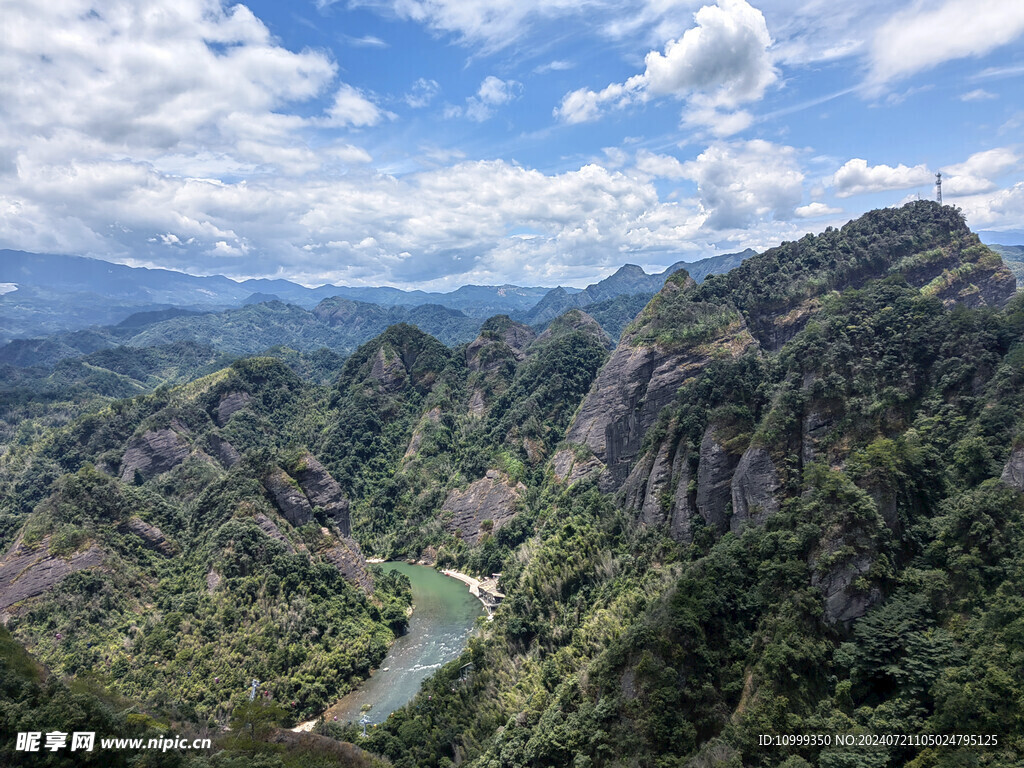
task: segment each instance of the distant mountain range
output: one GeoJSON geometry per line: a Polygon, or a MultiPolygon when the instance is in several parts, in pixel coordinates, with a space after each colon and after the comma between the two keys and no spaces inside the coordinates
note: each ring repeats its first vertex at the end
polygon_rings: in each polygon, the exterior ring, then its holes
{"type": "Polygon", "coordinates": [[[677,262],[661,273],[647,274],[641,267],[631,264],[623,265],[612,275],[575,293],[561,287],[553,288],[532,308],[517,315],[515,319],[534,325],[546,323],[570,309],[583,308],[624,295],[643,295],[652,296],[659,291],[668,277],[681,269],[685,269],[698,284],[708,275],[728,272],[756,253],[752,248],[742,252],[726,254],[707,258],[696,262],[677,262]]]}
{"type": "Polygon", "coordinates": [[[1005,245],[991,244],[988,247],[1000,255],[1006,265],[1014,274],[1017,280],[1018,291],[1024,290],[1024,245],[1005,245]]]}
{"type": "Polygon", "coordinates": [[[0,295],[0,342],[89,328],[139,322],[139,317],[169,319],[172,314],[209,312],[278,300],[310,311],[326,298],[338,297],[387,308],[437,305],[480,320],[498,314],[509,314],[535,324],[547,322],[568,309],[582,307],[622,295],[651,294],[659,290],[666,276],[684,266],[699,283],[707,273],[728,271],[754,251],[714,257],[690,264],[679,262],[661,274],[649,275],[636,265],[625,265],[615,274],[582,290],[571,288],[466,285],[448,293],[402,290],[391,287],[354,287],[325,285],[312,289],[287,280],[253,279],[238,282],[223,276],[196,276],[169,270],[126,266],[90,258],[0,250],[0,285],[8,290],[0,295]],[[150,313],[169,313],[162,317],[150,313]]]}

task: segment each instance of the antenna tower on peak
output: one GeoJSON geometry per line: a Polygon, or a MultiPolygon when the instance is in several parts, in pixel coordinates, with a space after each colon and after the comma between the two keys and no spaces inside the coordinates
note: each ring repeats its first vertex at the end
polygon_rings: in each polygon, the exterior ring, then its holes
{"type": "Polygon", "coordinates": [[[941,206],[942,202],[942,176],[940,171],[936,175],[936,197],[937,201],[941,206]]]}

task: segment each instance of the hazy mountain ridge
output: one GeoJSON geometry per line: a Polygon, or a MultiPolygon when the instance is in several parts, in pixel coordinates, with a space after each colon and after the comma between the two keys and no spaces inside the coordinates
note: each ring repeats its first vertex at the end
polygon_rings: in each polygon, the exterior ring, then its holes
{"type": "Polygon", "coordinates": [[[613,274],[597,283],[589,285],[580,292],[572,293],[561,287],[551,289],[531,310],[514,315],[516,319],[531,325],[542,325],[571,308],[585,308],[602,301],[609,301],[623,295],[641,295],[652,296],[660,290],[668,277],[684,268],[696,282],[701,283],[708,275],[728,272],[756,253],[751,248],[740,252],[720,255],[693,262],[677,262],[660,273],[648,274],[639,266],[632,264],[623,265],[613,274]]]}

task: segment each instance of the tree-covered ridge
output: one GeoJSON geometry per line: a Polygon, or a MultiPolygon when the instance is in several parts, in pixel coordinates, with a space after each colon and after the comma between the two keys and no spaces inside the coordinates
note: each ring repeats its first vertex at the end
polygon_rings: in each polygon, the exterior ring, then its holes
{"type": "MultiPolygon", "coordinates": [[[[117,687],[157,710],[205,724],[224,722],[252,665],[300,712],[311,712],[367,670],[405,619],[406,585],[377,573],[373,589],[357,570],[358,546],[344,535],[345,522],[367,555],[420,558],[480,575],[500,572],[505,601],[461,659],[436,673],[419,697],[360,742],[400,766],[472,766],[1010,765],[1024,758],[1019,599],[1024,545],[1024,307],[1000,262],[974,239],[955,210],[917,202],[749,258],[736,273],[696,285],[679,271],[636,317],[615,350],[595,319],[577,310],[563,315],[541,334],[502,315],[483,323],[475,340],[452,349],[411,325],[396,325],[354,351],[329,387],[314,383],[277,359],[250,357],[189,384],[106,405],[9,449],[0,464],[7,558],[49,556],[75,570],[46,592],[17,602],[14,632],[63,674],[119,662],[117,687]],[[766,733],[954,733],[997,733],[996,749],[761,747],[756,739],[766,733]]],[[[354,727],[324,725],[327,735],[361,740],[354,727]]],[[[339,300],[329,310],[341,322],[352,322],[351,306],[339,300]]]]}
{"type": "MultiPolygon", "coordinates": [[[[58,675],[94,674],[121,695],[188,721],[221,725],[244,698],[249,679],[262,679],[292,719],[316,714],[379,664],[395,634],[404,628],[409,586],[392,577],[362,580],[358,547],[348,541],[338,521],[313,506],[297,512],[291,504],[319,498],[306,488],[301,448],[320,427],[315,405],[324,395],[275,359],[253,357],[183,387],[122,402],[56,430],[40,442],[8,456],[5,477],[13,491],[3,499],[9,521],[23,520],[0,566],[5,584],[5,608],[16,607],[11,629],[58,675]],[[283,495],[273,478],[284,476],[296,491],[283,495]]],[[[336,515],[347,509],[338,497],[336,515]]]]}
{"type": "MultiPolygon", "coordinates": [[[[395,715],[369,742],[400,765],[447,765],[448,760],[483,766],[602,765],[906,765],[1013,764],[1024,755],[1019,666],[1024,647],[1016,635],[1024,506],[1024,306],[1018,296],[1004,308],[978,306],[968,285],[949,293],[959,267],[948,263],[927,281],[917,269],[938,260],[911,237],[909,250],[884,255],[882,241],[895,235],[888,212],[856,222],[853,232],[879,250],[879,269],[822,298],[781,350],[752,346],[738,356],[714,358],[682,386],[645,437],[639,500],[630,501],[629,482],[615,500],[594,491],[592,474],[575,481],[554,479],[530,505],[535,534],[502,562],[505,602],[483,640],[424,692],[432,703],[395,715]],[[763,748],[756,739],[764,733],[969,733],[998,734],[997,748],[763,748]],[[721,518],[703,517],[715,498],[700,496],[715,467],[727,472],[721,518]],[[480,672],[450,694],[448,675],[471,658],[480,672]],[[685,533],[668,526],[678,503],[692,515],[685,533]],[[657,475],[663,453],[672,475],[657,475]],[[648,501],[668,512],[649,516],[648,501]],[[682,475],[679,489],[664,483],[682,475]]],[[[763,311],[769,294],[758,281],[728,276],[735,293],[681,285],[660,295],[632,327],[641,344],[666,344],[665,332],[692,333],[691,301],[763,311]]],[[[1005,299],[1005,280],[988,255],[936,237],[929,244],[985,271],[1005,299]]],[[[808,256],[792,245],[800,270],[770,252],[794,283],[814,284],[808,256]]],[[[909,206],[916,228],[927,232],[936,207],[909,206]]],[[[782,309],[804,298],[797,292],[778,297],[782,309]]],[[[775,269],[755,256],[749,268],[775,269]]]]}

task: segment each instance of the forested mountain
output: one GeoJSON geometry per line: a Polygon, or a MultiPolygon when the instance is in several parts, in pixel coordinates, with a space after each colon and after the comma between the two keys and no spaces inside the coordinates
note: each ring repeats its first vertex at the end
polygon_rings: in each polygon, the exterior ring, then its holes
{"type": "MultiPolygon", "coordinates": [[[[358,347],[328,384],[312,382],[278,359],[246,358],[187,383],[120,401],[8,441],[0,458],[0,607],[14,636],[57,676],[91,679],[146,712],[145,729],[173,721],[214,730],[238,720],[250,675],[273,685],[279,723],[314,714],[377,664],[406,617],[407,584],[368,569],[364,557],[417,558],[482,576],[500,571],[505,600],[458,660],[437,671],[416,699],[363,738],[355,725],[321,723],[320,734],[352,741],[398,766],[902,766],[1014,765],[1024,759],[1021,598],[1024,587],[1024,302],[1007,267],[968,230],[958,210],[923,201],[870,213],[844,226],[775,247],[701,283],[677,269],[627,326],[617,346],[593,316],[577,308],[560,315],[542,333],[503,314],[484,321],[469,342],[450,347],[410,323],[392,325],[358,347]],[[993,734],[988,746],[758,744],[761,734],[993,734]]],[[[344,299],[330,299],[312,313],[325,328],[371,328],[376,319],[344,299]]],[[[4,691],[30,674],[31,662],[12,647],[4,691]]],[[[624,312],[630,293],[591,304],[595,314],[624,312]]],[[[225,753],[184,759],[197,768],[233,758],[225,753]]],[[[267,767],[292,758],[264,752],[267,767]]]]}
{"type": "Polygon", "coordinates": [[[37,339],[15,340],[0,348],[0,363],[21,367],[52,366],[62,359],[81,356],[116,347],[144,348],[182,342],[208,345],[222,353],[236,356],[258,354],[274,346],[286,346],[303,352],[326,348],[345,355],[350,354],[357,346],[380,333],[390,325],[401,322],[413,323],[449,344],[463,343],[473,338],[481,322],[458,311],[435,305],[385,307],[339,298],[322,300],[312,311],[278,301],[262,302],[219,312],[174,314],[166,318],[162,312],[136,314],[117,325],[54,335],[37,339]]]}
{"type": "Polygon", "coordinates": [[[1017,280],[1018,286],[1018,291],[1024,289],[1024,246],[1020,245],[1015,246],[995,245],[990,245],[991,250],[999,254],[1007,266],[1014,274],[1017,280]]]}
{"type": "Polygon", "coordinates": [[[578,292],[573,292],[561,287],[552,289],[535,305],[527,311],[520,312],[514,317],[530,325],[543,324],[572,308],[587,308],[599,302],[609,302],[622,296],[643,296],[645,300],[660,290],[669,276],[682,269],[686,270],[696,282],[701,282],[709,275],[727,272],[740,264],[755,253],[751,248],[741,252],[711,257],[691,263],[677,262],[661,273],[647,274],[639,265],[627,264],[619,268],[614,274],[578,292]]]}
{"type": "Polygon", "coordinates": [[[78,330],[98,325],[116,325],[132,315],[170,310],[217,311],[232,307],[274,298],[310,310],[327,297],[339,297],[384,307],[415,307],[434,304],[481,318],[500,313],[528,310],[548,292],[547,288],[466,285],[448,293],[402,290],[389,287],[353,287],[326,285],[310,288],[285,280],[253,279],[237,282],[222,276],[195,276],[169,270],[132,267],[84,257],[30,253],[0,249],[0,344],[18,338],[78,330]]]}

